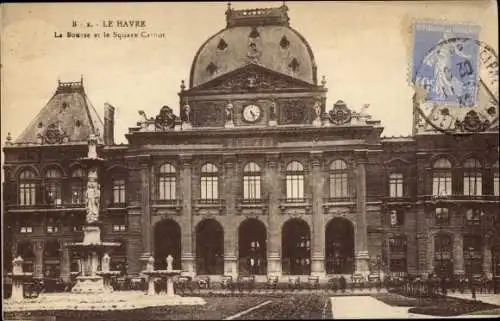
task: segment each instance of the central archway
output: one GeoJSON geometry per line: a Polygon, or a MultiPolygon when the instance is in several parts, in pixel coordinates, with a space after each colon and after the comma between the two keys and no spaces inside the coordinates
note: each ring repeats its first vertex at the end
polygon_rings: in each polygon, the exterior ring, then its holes
{"type": "Polygon", "coordinates": [[[181,230],[177,222],[171,219],[166,219],[159,222],[155,225],[154,236],[154,247],[155,269],[166,269],[167,266],[166,261],[166,257],[170,254],[174,259],[172,264],[174,269],[181,269],[181,230]]]}
{"type": "Polygon", "coordinates": [[[354,271],[354,256],[355,252],[354,243],[354,228],[352,223],[348,219],[342,218],[333,218],[327,225],[325,229],[325,238],[326,274],[352,274],[354,271]]]}
{"type": "Polygon", "coordinates": [[[283,225],[282,234],[282,269],[284,274],[297,275],[310,275],[310,266],[311,262],[310,255],[310,248],[311,244],[310,239],[310,230],[308,224],[304,221],[300,219],[290,219],[283,225]]]}
{"type": "Polygon", "coordinates": [[[199,222],[196,228],[196,252],[197,274],[201,275],[206,274],[210,275],[223,274],[224,268],[224,232],[220,223],[213,219],[206,219],[200,222],[199,222]]]}
{"type": "Polygon", "coordinates": [[[254,274],[263,275],[267,273],[267,264],[266,255],[267,251],[266,238],[266,227],[261,221],[252,218],[244,221],[240,224],[238,232],[239,272],[243,275],[252,275],[254,274]]]}

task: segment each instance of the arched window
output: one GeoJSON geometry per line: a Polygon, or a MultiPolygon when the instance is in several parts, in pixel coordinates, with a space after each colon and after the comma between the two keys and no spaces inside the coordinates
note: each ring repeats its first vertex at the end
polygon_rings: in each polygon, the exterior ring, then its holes
{"type": "Polygon", "coordinates": [[[336,160],[331,163],[330,170],[330,198],[345,198],[349,196],[348,187],[348,170],[346,162],[342,160],[336,160]]]}
{"type": "Polygon", "coordinates": [[[36,204],[36,174],[31,170],[23,170],[19,175],[19,195],[18,202],[19,200],[19,205],[24,206],[31,206],[36,204]]]}
{"type": "Polygon", "coordinates": [[[492,169],[493,167],[493,195],[496,196],[500,196],[500,183],[499,166],[499,162],[498,160],[493,164],[492,169]]]}
{"type": "Polygon", "coordinates": [[[304,169],[301,163],[296,161],[292,161],[287,165],[286,170],[286,197],[287,201],[302,201],[304,198],[304,169]]]}
{"type": "Polygon", "coordinates": [[[482,195],[482,182],[481,165],[479,161],[475,159],[468,159],[464,164],[463,187],[464,195],[475,196],[482,195]]]}
{"type": "Polygon", "coordinates": [[[204,201],[213,201],[218,200],[218,169],[213,163],[207,163],[201,167],[201,199],[204,201]]]}
{"type": "Polygon", "coordinates": [[[441,158],[436,161],[433,166],[433,194],[431,195],[438,196],[447,196],[452,194],[452,178],[451,165],[450,161],[444,158],[441,158]]]}
{"type": "Polygon", "coordinates": [[[243,172],[243,195],[245,200],[261,200],[261,171],[259,166],[255,162],[250,162],[245,165],[243,172]]]}
{"type": "Polygon", "coordinates": [[[51,168],[46,171],[44,184],[45,190],[45,200],[48,205],[53,205],[58,206],[62,204],[62,199],[61,195],[62,187],[61,185],[62,175],[60,170],[56,168],[51,168]]]}
{"type": "Polygon", "coordinates": [[[176,200],[176,171],[175,167],[168,163],[161,165],[159,171],[158,190],[158,194],[159,200],[165,201],[172,200],[176,200]]]}
{"type": "Polygon", "coordinates": [[[72,171],[71,176],[71,203],[76,205],[77,204],[83,204],[84,202],[85,192],[86,188],[85,184],[86,178],[86,173],[80,166],[72,171]]]}

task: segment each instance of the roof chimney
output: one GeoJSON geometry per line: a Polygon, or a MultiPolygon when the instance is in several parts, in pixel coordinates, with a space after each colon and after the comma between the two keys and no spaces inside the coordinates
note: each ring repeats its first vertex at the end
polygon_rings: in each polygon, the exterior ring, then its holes
{"type": "Polygon", "coordinates": [[[104,137],[103,137],[105,146],[106,145],[114,145],[114,114],[115,108],[111,105],[107,103],[105,103],[104,120],[104,137]]]}

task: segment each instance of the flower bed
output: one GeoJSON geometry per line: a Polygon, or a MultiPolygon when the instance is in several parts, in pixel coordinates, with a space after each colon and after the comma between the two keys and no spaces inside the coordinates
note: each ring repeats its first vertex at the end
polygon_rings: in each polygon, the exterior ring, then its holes
{"type": "Polygon", "coordinates": [[[254,320],[299,319],[332,319],[331,310],[331,301],[329,297],[322,295],[313,295],[289,295],[281,299],[275,299],[270,303],[237,318],[239,320],[254,320]]]}
{"type": "Polygon", "coordinates": [[[395,293],[385,293],[381,294],[374,294],[373,297],[391,306],[398,306],[411,307],[408,312],[420,314],[439,316],[456,316],[464,314],[468,314],[477,311],[499,308],[498,306],[481,302],[441,296],[430,298],[425,297],[421,298],[411,298],[395,293]]]}

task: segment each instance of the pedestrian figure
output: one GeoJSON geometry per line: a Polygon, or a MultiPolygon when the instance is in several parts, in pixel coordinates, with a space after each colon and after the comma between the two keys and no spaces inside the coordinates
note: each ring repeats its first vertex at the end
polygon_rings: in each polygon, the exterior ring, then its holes
{"type": "Polygon", "coordinates": [[[474,282],[471,282],[471,287],[472,299],[475,300],[476,300],[476,291],[474,282]]]}

